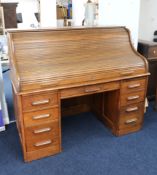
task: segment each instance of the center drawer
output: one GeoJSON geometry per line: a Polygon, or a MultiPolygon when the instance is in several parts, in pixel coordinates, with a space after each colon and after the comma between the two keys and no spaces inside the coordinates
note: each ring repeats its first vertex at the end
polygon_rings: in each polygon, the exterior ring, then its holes
{"type": "Polygon", "coordinates": [[[61,90],[61,97],[62,99],[66,98],[79,96],[91,94],[103,92],[117,89],[120,89],[120,83],[118,82],[108,82],[110,83],[105,83],[93,85],[89,85],[80,87],[77,87],[66,89],[61,90]]]}

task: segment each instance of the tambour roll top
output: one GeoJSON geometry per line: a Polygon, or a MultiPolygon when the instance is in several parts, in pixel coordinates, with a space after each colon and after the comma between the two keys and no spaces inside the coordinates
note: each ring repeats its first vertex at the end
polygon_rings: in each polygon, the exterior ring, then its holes
{"type": "Polygon", "coordinates": [[[78,28],[46,29],[22,30],[8,30],[9,52],[10,56],[11,74],[13,84],[17,92],[23,92],[31,90],[51,88],[52,89],[61,89],[71,87],[76,87],[81,85],[88,85],[97,83],[100,81],[109,82],[111,81],[139,77],[148,74],[147,61],[134,50],[130,41],[130,36],[128,30],[123,27],[110,27],[106,28],[102,27],[95,27],[93,28],[78,28]]]}

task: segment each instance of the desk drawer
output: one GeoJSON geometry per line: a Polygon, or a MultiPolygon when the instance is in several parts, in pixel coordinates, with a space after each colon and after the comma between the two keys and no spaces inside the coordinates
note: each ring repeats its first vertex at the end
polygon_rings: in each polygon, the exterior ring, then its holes
{"type": "Polygon", "coordinates": [[[42,124],[41,125],[30,127],[25,128],[26,140],[29,141],[40,141],[40,139],[50,138],[54,137],[58,137],[59,135],[59,122],[54,122],[50,123],[42,124]]]}
{"type": "Polygon", "coordinates": [[[23,111],[25,111],[38,110],[43,108],[52,106],[57,105],[58,105],[58,95],[57,93],[53,93],[47,92],[49,93],[42,93],[38,94],[40,93],[35,94],[35,93],[30,95],[22,96],[22,103],[23,111]]]}
{"type": "Polygon", "coordinates": [[[157,46],[151,46],[153,47],[149,47],[148,54],[148,58],[155,57],[157,57],[157,46]]]}
{"type": "Polygon", "coordinates": [[[50,138],[46,139],[46,138],[39,141],[35,141],[29,142],[26,143],[26,148],[27,152],[33,151],[37,150],[51,147],[55,149],[58,149],[60,146],[60,139],[58,138],[50,138]]]}
{"type": "Polygon", "coordinates": [[[121,129],[131,128],[142,123],[143,119],[144,111],[144,103],[137,103],[139,104],[130,105],[126,107],[123,107],[123,108],[120,113],[119,123],[118,126],[119,124],[118,128],[121,129]]]}
{"type": "Polygon", "coordinates": [[[47,122],[58,121],[59,119],[59,111],[58,107],[56,107],[54,108],[48,109],[35,111],[31,112],[28,112],[24,113],[24,123],[25,127],[26,127],[42,124],[47,122]]]}
{"type": "Polygon", "coordinates": [[[110,82],[112,83],[108,83],[93,85],[91,85],[79,87],[66,89],[61,90],[61,98],[66,98],[78,96],[92,94],[106,91],[118,89],[120,88],[120,86],[119,82],[110,82]]]}
{"type": "Polygon", "coordinates": [[[128,94],[121,94],[121,106],[125,106],[136,103],[143,102],[144,101],[144,97],[145,93],[144,91],[140,91],[136,92],[128,94]]]}
{"type": "Polygon", "coordinates": [[[123,81],[121,86],[121,90],[122,94],[129,93],[142,90],[143,90],[147,89],[145,88],[146,84],[146,79],[144,78],[135,78],[137,79],[123,81]]]}
{"type": "MultiPolygon", "coordinates": [[[[25,128],[26,142],[27,148],[29,149],[30,147],[34,147],[34,150],[36,147],[36,149],[41,147],[44,146],[48,146],[52,144],[53,144],[53,142],[54,138],[58,138],[59,136],[59,131],[60,131],[59,127],[59,123],[57,122],[52,122],[54,123],[43,124],[38,126],[25,128]],[[36,144],[39,143],[41,144],[36,144]]],[[[27,150],[30,151],[32,150],[27,150]]]]}

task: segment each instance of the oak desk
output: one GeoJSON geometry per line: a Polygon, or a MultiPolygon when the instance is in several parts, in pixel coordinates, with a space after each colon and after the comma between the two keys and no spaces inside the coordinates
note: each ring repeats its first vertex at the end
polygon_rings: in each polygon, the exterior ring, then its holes
{"type": "Polygon", "coordinates": [[[25,30],[9,30],[8,35],[10,59],[11,75],[14,97],[14,103],[16,115],[16,120],[23,151],[25,161],[30,161],[57,153],[61,152],[61,116],[79,113],[80,112],[93,111],[99,119],[110,128],[114,135],[118,136],[137,131],[141,128],[143,120],[144,108],[144,103],[146,92],[148,72],[148,67],[146,59],[137,53],[134,49],[130,41],[130,36],[128,30],[123,27],[111,27],[107,28],[99,27],[93,28],[77,28],[47,29],[25,30]]]}

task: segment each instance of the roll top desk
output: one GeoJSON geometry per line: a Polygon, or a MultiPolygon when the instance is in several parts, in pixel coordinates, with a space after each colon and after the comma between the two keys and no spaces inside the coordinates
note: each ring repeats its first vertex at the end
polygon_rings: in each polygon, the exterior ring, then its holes
{"type": "Polygon", "coordinates": [[[114,135],[119,136],[131,133],[137,131],[142,127],[144,111],[144,103],[146,94],[147,82],[149,73],[146,59],[137,53],[131,44],[129,31],[123,27],[107,27],[109,28],[99,27],[90,28],[85,28],[36,29],[30,30],[8,30],[8,35],[11,75],[14,98],[14,104],[16,116],[16,121],[25,161],[30,161],[61,152],[61,117],[88,111],[94,112],[98,118],[111,130],[114,135]]]}

